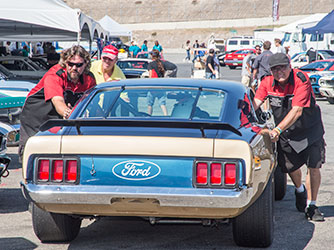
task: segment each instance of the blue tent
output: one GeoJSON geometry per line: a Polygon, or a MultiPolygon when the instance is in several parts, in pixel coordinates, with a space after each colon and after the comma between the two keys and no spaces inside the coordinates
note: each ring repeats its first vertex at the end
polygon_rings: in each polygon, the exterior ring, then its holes
{"type": "Polygon", "coordinates": [[[323,18],[323,19],[318,22],[318,24],[312,27],[303,29],[302,32],[304,33],[315,34],[334,33],[334,10],[333,10],[328,14],[323,18]]]}

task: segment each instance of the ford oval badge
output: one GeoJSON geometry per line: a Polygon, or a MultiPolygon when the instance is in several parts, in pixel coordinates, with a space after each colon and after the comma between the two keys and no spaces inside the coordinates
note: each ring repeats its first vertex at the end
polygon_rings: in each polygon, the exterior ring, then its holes
{"type": "Polygon", "coordinates": [[[122,179],[138,181],[146,180],[154,178],[160,174],[161,170],[161,168],[156,164],[148,161],[138,160],[131,160],[127,161],[124,161],[117,164],[113,166],[112,171],[114,175],[122,179]]]}

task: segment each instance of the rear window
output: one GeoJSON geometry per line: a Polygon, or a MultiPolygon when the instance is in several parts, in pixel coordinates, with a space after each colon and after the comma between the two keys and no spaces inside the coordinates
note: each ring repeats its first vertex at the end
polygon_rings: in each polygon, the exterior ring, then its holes
{"type": "Polygon", "coordinates": [[[148,62],[142,61],[118,61],[117,64],[121,69],[142,69],[146,70],[148,66],[148,62]]]}
{"type": "Polygon", "coordinates": [[[249,45],[250,43],[250,41],[248,40],[241,40],[240,44],[243,45],[249,45]]]}
{"type": "Polygon", "coordinates": [[[116,88],[99,92],[95,95],[80,115],[83,118],[117,118],[146,117],[147,119],[162,118],[168,119],[211,120],[218,120],[222,111],[225,98],[225,92],[217,90],[207,89],[200,90],[196,88],[181,88],[159,87],[146,87],[136,88],[132,87],[123,90],[116,88]]]}

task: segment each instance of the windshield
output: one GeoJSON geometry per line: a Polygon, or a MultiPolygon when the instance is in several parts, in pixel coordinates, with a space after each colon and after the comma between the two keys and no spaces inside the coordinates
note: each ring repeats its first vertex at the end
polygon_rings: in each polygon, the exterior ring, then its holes
{"type": "Polygon", "coordinates": [[[98,92],[88,104],[79,117],[86,118],[120,118],[143,117],[155,119],[155,118],[170,119],[181,119],[198,120],[202,119],[219,120],[222,110],[225,97],[225,92],[217,90],[206,89],[200,90],[196,88],[181,88],[159,87],[141,87],[136,88],[132,87],[127,89],[114,88],[98,92]]]}
{"type": "Polygon", "coordinates": [[[117,64],[121,69],[134,69],[147,70],[148,66],[148,62],[144,61],[118,61],[117,64]]]}
{"type": "Polygon", "coordinates": [[[304,66],[299,69],[303,69],[301,70],[309,69],[326,69],[333,65],[334,62],[332,61],[316,61],[318,62],[314,62],[304,66]]]}

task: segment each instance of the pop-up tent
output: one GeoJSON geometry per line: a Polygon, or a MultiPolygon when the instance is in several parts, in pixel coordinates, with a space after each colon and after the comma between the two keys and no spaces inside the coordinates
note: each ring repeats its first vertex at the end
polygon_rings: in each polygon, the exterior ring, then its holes
{"type": "Polygon", "coordinates": [[[314,26],[312,27],[303,29],[303,33],[315,34],[334,33],[334,10],[333,10],[329,13],[314,26]]]}
{"type": "Polygon", "coordinates": [[[84,40],[92,41],[95,38],[106,38],[109,34],[96,21],[82,13],[77,9],[73,9],[60,0],[17,0],[13,1],[1,1],[0,14],[0,40],[11,41],[47,41],[84,40]]]}
{"type": "Polygon", "coordinates": [[[123,36],[132,38],[132,31],[126,28],[115,21],[110,17],[107,15],[105,15],[99,22],[102,26],[103,28],[109,32],[109,36],[111,37],[116,36],[118,37],[123,36]]]}

